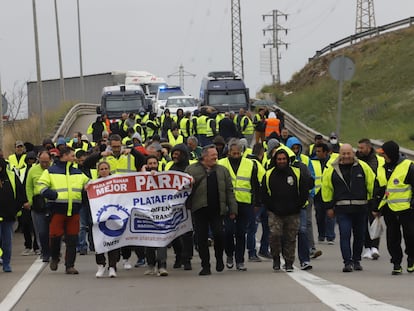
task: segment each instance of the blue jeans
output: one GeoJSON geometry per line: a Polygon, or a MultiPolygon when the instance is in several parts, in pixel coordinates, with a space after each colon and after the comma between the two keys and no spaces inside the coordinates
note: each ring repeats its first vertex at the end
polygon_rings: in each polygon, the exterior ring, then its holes
{"type": "Polygon", "coordinates": [[[5,266],[10,265],[10,264],[12,249],[13,227],[14,221],[0,221],[0,235],[1,247],[3,251],[2,259],[3,261],[3,266],[5,266]]]}
{"type": "Polygon", "coordinates": [[[340,240],[340,246],[344,264],[350,264],[354,262],[359,262],[361,259],[361,255],[364,244],[365,232],[367,225],[367,215],[366,211],[361,213],[357,213],[337,214],[336,217],[338,224],[339,228],[340,240]],[[353,240],[352,251],[351,249],[351,233],[353,236],[353,240]]]}
{"type": "Polygon", "coordinates": [[[257,212],[252,211],[247,230],[247,241],[246,241],[248,252],[249,257],[255,256],[257,255],[256,248],[256,235],[259,221],[262,225],[262,234],[260,242],[260,246],[259,253],[264,254],[269,253],[269,229],[267,209],[262,205],[257,212]]]}
{"type": "Polygon", "coordinates": [[[89,206],[82,206],[79,213],[80,215],[80,228],[78,236],[78,243],[77,247],[78,251],[85,250],[89,249],[88,248],[88,244],[86,239],[88,232],[90,236],[91,235],[92,225],[90,210],[89,206]]]}
{"type": "Polygon", "coordinates": [[[335,218],[331,218],[327,217],[326,209],[325,208],[322,203],[317,200],[315,200],[314,204],[315,206],[316,218],[318,230],[318,240],[324,242],[325,238],[329,241],[334,241],[335,239],[335,218]]]}
{"type": "Polygon", "coordinates": [[[247,226],[249,222],[249,218],[253,208],[251,204],[238,203],[238,214],[235,220],[231,220],[228,216],[225,219],[225,252],[228,257],[235,257],[236,264],[240,263],[244,263],[244,255],[246,247],[246,238],[247,226]]]}
{"type": "Polygon", "coordinates": [[[299,256],[300,263],[309,262],[310,262],[310,250],[308,237],[307,230],[307,210],[306,208],[302,208],[300,214],[300,221],[298,235],[298,258],[299,256]]]}
{"type": "Polygon", "coordinates": [[[50,255],[49,244],[49,218],[48,214],[34,211],[32,209],[31,213],[34,227],[34,230],[36,235],[37,241],[39,241],[42,257],[42,259],[49,259],[50,255]]]}

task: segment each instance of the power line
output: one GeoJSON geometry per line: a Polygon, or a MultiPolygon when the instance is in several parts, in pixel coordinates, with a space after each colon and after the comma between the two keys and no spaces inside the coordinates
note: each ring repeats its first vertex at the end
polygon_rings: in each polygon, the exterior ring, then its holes
{"type": "Polygon", "coordinates": [[[365,31],[370,30],[376,27],[374,8],[374,0],[357,0],[356,19],[355,33],[360,33],[365,31]]]}
{"type": "Polygon", "coordinates": [[[242,36],[241,19],[240,4],[240,0],[231,0],[231,22],[232,28],[231,26],[232,32],[232,69],[235,74],[244,79],[244,64],[243,57],[242,36]]]}
{"type": "Polygon", "coordinates": [[[179,86],[180,86],[183,91],[184,89],[184,77],[186,76],[190,76],[195,77],[196,75],[192,73],[188,72],[184,70],[184,66],[182,65],[180,65],[178,71],[168,75],[167,78],[175,76],[174,77],[178,76],[179,78],[179,86]]]}
{"type": "Polygon", "coordinates": [[[288,30],[278,24],[278,17],[284,17],[287,22],[287,14],[282,13],[282,12],[277,10],[273,10],[270,14],[266,14],[262,15],[264,22],[268,17],[272,18],[272,24],[267,26],[263,31],[263,35],[266,35],[267,31],[272,33],[272,38],[268,42],[263,44],[263,47],[266,48],[266,46],[272,46],[269,53],[270,67],[270,72],[272,75],[272,83],[280,83],[280,65],[279,60],[282,58],[279,54],[279,46],[283,45],[287,48],[289,43],[286,43],[279,38],[279,32],[283,31],[287,35],[288,30]]]}

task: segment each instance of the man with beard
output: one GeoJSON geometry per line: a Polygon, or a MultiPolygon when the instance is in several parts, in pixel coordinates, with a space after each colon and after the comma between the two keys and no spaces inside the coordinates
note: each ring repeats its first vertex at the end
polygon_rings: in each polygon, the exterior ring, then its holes
{"type": "Polygon", "coordinates": [[[280,271],[280,252],[283,256],[285,261],[285,268],[286,272],[293,272],[293,264],[295,257],[296,237],[299,229],[300,217],[300,212],[307,200],[309,194],[308,191],[307,181],[301,175],[301,169],[289,165],[289,157],[287,151],[283,149],[279,149],[273,157],[271,162],[275,162],[271,169],[267,171],[262,183],[262,197],[266,207],[269,211],[270,243],[271,252],[273,257],[273,267],[274,271],[280,271]]]}
{"type": "MultiPolygon", "coordinates": [[[[175,239],[172,243],[176,257],[175,264],[174,262],[173,268],[176,269],[180,268],[184,265],[184,270],[192,270],[191,260],[193,253],[193,233],[194,232],[190,231],[185,233],[181,236],[175,239]]],[[[165,170],[171,170],[183,172],[190,165],[188,148],[184,143],[175,145],[171,150],[172,160],[166,165],[165,170]]]]}
{"type": "MultiPolygon", "coordinates": [[[[386,164],[384,158],[378,155],[373,148],[370,139],[365,138],[358,141],[358,150],[356,153],[357,158],[367,163],[371,168],[376,175],[379,168],[386,164]]],[[[380,256],[378,250],[380,241],[380,237],[373,240],[370,237],[367,226],[364,245],[365,249],[362,255],[362,258],[377,260],[380,256]]],[[[370,225],[374,220],[375,218],[372,214],[372,206],[368,213],[368,218],[370,225]]]]}

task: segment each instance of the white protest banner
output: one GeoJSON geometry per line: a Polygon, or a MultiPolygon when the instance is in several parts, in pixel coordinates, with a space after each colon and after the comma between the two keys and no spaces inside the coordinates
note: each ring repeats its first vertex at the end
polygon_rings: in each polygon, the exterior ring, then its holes
{"type": "Polygon", "coordinates": [[[90,204],[93,223],[93,236],[96,252],[101,253],[127,245],[162,247],[166,246],[173,240],[184,233],[192,230],[191,212],[185,208],[185,201],[190,194],[192,177],[187,174],[175,171],[153,173],[144,172],[113,175],[89,182],[86,188],[90,204]]]}

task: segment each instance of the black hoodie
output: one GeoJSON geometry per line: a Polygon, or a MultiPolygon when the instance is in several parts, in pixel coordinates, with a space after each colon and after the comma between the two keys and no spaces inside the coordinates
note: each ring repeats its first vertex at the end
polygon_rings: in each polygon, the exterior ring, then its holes
{"type": "Polygon", "coordinates": [[[184,144],[178,144],[173,147],[171,151],[171,156],[175,151],[179,150],[181,154],[178,162],[174,162],[170,169],[171,170],[179,171],[184,172],[184,171],[189,164],[190,155],[188,149],[188,147],[184,144]]]}
{"type": "Polygon", "coordinates": [[[16,186],[16,194],[13,190],[12,184],[7,173],[7,163],[4,159],[0,159],[0,165],[1,169],[0,174],[0,199],[1,203],[0,208],[0,217],[2,217],[4,221],[14,221],[17,213],[22,207],[23,203],[27,201],[24,189],[22,184],[16,174],[13,173],[14,178],[14,182],[16,186]]]}

